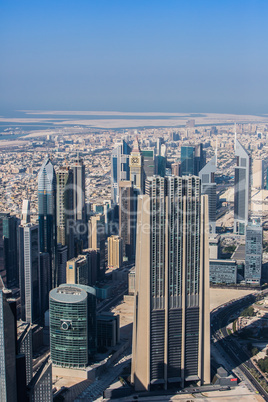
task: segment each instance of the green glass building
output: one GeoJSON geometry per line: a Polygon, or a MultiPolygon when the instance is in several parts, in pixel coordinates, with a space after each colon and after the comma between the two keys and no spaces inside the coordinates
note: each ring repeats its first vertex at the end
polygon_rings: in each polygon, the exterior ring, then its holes
{"type": "Polygon", "coordinates": [[[96,350],[96,293],[94,288],[87,286],[79,285],[65,284],[50,291],[50,338],[51,360],[54,365],[67,368],[85,368],[89,363],[91,356],[93,356],[96,350]]]}

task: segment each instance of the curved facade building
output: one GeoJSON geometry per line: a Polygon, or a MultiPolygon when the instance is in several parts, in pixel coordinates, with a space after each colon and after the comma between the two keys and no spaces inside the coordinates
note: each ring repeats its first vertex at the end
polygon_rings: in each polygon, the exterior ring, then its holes
{"type": "Polygon", "coordinates": [[[40,250],[42,252],[48,252],[50,256],[51,272],[50,278],[51,288],[56,287],[57,285],[57,271],[56,248],[57,243],[56,224],[56,176],[54,168],[48,156],[43,163],[38,175],[38,204],[39,226],[40,250]]]}
{"type": "Polygon", "coordinates": [[[94,288],[86,286],[65,284],[50,291],[50,338],[51,358],[53,365],[69,368],[84,368],[88,365],[90,357],[93,355],[96,349],[96,293],[94,288]]]}

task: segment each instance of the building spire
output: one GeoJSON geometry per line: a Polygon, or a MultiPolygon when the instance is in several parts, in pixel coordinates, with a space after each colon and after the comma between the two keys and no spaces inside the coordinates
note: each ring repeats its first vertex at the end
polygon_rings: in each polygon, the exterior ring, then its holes
{"type": "Polygon", "coordinates": [[[138,138],[138,137],[137,135],[134,141],[132,152],[139,152],[139,153],[141,152],[139,143],[138,138]]]}

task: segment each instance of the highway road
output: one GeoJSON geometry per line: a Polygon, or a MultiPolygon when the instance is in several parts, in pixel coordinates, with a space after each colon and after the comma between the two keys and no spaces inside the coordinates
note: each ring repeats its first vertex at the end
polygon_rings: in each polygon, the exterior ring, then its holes
{"type": "MultiPolygon", "coordinates": [[[[226,354],[233,364],[233,368],[238,367],[252,384],[253,384],[255,388],[263,397],[268,402],[268,394],[250,372],[249,369],[253,368],[257,370],[250,360],[246,352],[242,349],[240,344],[234,337],[229,335],[226,328],[232,315],[237,313],[252,304],[255,299],[256,298],[251,295],[241,299],[227,304],[218,310],[213,312],[211,318],[211,333],[214,340],[214,345],[220,347],[226,354]]],[[[261,376],[263,375],[259,372],[261,376]]]]}

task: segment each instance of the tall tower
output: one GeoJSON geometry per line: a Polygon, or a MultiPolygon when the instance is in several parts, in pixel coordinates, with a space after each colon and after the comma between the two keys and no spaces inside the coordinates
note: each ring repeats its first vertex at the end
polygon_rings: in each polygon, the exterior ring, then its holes
{"type": "Polygon", "coordinates": [[[123,263],[122,242],[122,238],[118,236],[114,235],[108,237],[108,267],[111,268],[121,268],[123,263]]]}
{"type": "Polygon", "coordinates": [[[38,175],[38,198],[39,230],[40,248],[40,252],[48,252],[50,256],[51,288],[57,286],[57,260],[56,256],[57,236],[56,223],[57,225],[56,216],[56,176],[54,168],[48,156],[43,163],[38,175]]]}
{"type": "Polygon", "coordinates": [[[74,162],[70,165],[73,172],[73,187],[74,191],[73,196],[74,218],[77,221],[86,222],[85,197],[85,166],[82,159],[78,155],[74,162]]]}
{"type": "Polygon", "coordinates": [[[156,176],[145,181],[145,195],[139,196],[138,207],[135,292],[132,359],[132,380],[136,390],[149,390],[155,384],[162,384],[165,389],[171,383],[178,383],[183,387],[185,382],[198,381],[202,384],[210,383],[210,333],[208,231],[208,203],[207,196],[200,196],[200,179],[194,176],[188,177],[162,177],[156,176]]]}
{"type": "Polygon", "coordinates": [[[130,158],[130,179],[133,183],[134,188],[137,189],[142,195],[144,188],[144,160],[139,144],[138,139],[136,136],[130,158]]]}
{"type": "Polygon", "coordinates": [[[182,146],[181,149],[181,175],[194,175],[195,161],[195,147],[193,146],[182,146]]]}
{"type": "Polygon", "coordinates": [[[31,223],[30,222],[30,201],[28,200],[23,200],[22,209],[21,220],[21,224],[31,223]]]}
{"type": "Polygon", "coordinates": [[[246,226],[248,222],[250,206],[250,202],[251,188],[250,181],[251,159],[249,155],[239,141],[235,137],[235,154],[237,162],[237,166],[235,168],[234,200],[234,232],[241,235],[245,235],[246,230],[246,226]]]}
{"type": "Polygon", "coordinates": [[[216,185],[214,177],[216,170],[217,158],[215,154],[208,163],[201,169],[199,173],[199,177],[201,180],[201,195],[208,194],[209,218],[209,229],[210,233],[216,233],[216,206],[217,202],[216,193],[216,185]]]}
{"type": "Polygon", "coordinates": [[[245,265],[245,275],[244,273],[246,283],[261,285],[262,267],[262,259],[263,229],[260,224],[252,222],[247,225],[246,230],[245,265]]]}
{"type": "Polygon", "coordinates": [[[41,293],[40,270],[39,236],[38,225],[31,223],[24,224],[19,227],[19,248],[20,252],[19,259],[20,284],[21,298],[21,314],[23,320],[29,323],[34,323],[40,320],[41,302],[41,293]]]}
{"type": "Polygon", "coordinates": [[[119,185],[119,233],[122,239],[123,257],[127,257],[129,261],[135,257],[136,223],[137,201],[137,196],[136,192],[133,187],[133,183],[130,181],[121,181],[119,185]]]}
{"type": "Polygon", "coordinates": [[[264,188],[264,161],[260,159],[254,159],[252,165],[252,187],[260,190],[264,188]]]}
{"type": "Polygon", "coordinates": [[[18,220],[15,216],[11,216],[10,213],[5,213],[0,213],[1,228],[2,242],[3,249],[1,253],[3,259],[0,260],[0,273],[4,269],[6,272],[6,284],[8,288],[12,288],[18,286],[19,282],[18,271],[17,248],[17,236],[18,220]],[[3,262],[3,267],[1,266],[3,262]]]}
{"type": "Polygon", "coordinates": [[[73,180],[73,171],[67,167],[61,167],[57,172],[56,176],[57,182],[57,242],[63,245],[68,247],[68,259],[74,258],[74,241],[73,224],[72,220],[74,219],[73,196],[74,195],[73,180]]]}
{"type": "Polygon", "coordinates": [[[11,292],[4,288],[0,282],[0,400],[4,402],[12,402],[17,400],[17,390],[16,383],[17,385],[16,372],[16,318],[16,304],[15,300],[11,299],[11,292]]]}
{"type": "Polygon", "coordinates": [[[127,143],[123,140],[121,143],[117,144],[117,146],[113,149],[111,157],[111,198],[114,203],[119,203],[119,184],[121,180],[129,180],[130,176],[129,167],[129,160],[131,149],[127,143]]]}

